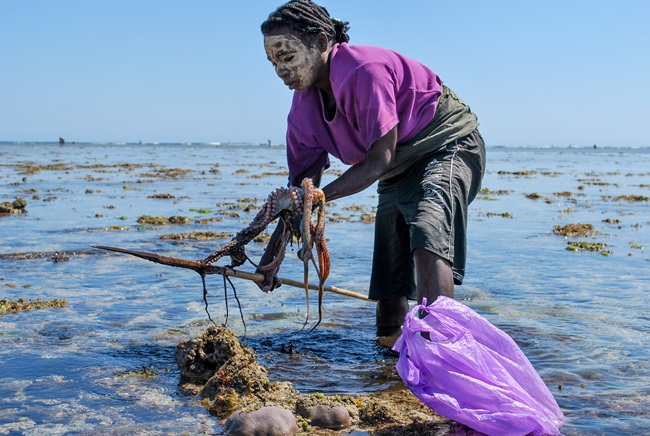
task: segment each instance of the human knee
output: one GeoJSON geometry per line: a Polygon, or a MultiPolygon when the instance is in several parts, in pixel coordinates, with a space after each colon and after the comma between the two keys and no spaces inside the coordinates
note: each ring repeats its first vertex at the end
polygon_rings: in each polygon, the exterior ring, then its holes
{"type": "Polygon", "coordinates": [[[435,267],[450,268],[452,267],[452,263],[446,258],[432,251],[422,248],[417,248],[413,250],[413,255],[416,261],[416,265],[430,266],[427,269],[435,267]]]}

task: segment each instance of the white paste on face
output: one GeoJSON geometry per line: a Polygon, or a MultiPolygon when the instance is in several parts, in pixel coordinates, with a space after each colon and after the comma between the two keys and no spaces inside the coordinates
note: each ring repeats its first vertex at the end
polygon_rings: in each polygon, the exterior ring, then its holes
{"type": "Polygon", "coordinates": [[[289,88],[300,92],[304,91],[316,83],[320,69],[324,64],[320,50],[315,46],[307,46],[298,36],[287,33],[285,34],[264,36],[264,44],[268,59],[274,66],[277,74],[289,88]]]}

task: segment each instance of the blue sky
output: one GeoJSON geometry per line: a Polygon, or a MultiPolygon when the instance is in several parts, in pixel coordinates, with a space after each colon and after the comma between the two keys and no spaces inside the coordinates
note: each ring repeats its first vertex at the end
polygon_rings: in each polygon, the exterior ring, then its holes
{"type": "MultiPolygon", "coordinates": [[[[259,25],[282,1],[254,0],[204,0],[190,1],[0,0],[0,141],[50,141],[62,136],[68,141],[135,142],[266,142],[283,143],[291,92],[279,81],[265,55],[259,25]]],[[[350,22],[351,43],[375,45],[393,49],[427,64],[478,113],[482,133],[488,145],[583,146],[650,146],[647,133],[650,117],[650,1],[551,1],[321,0],[332,15],[350,22]]]]}

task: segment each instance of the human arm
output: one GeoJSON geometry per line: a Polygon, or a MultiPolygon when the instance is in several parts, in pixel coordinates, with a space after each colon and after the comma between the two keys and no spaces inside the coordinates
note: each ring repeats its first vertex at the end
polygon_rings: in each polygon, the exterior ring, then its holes
{"type": "MultiPolygon", "coordinates": [[[[395,157],[397,138],[397,126],[372,144],[365,159],[351,167],[340,176],[323,188],[327,202],[352,195],[365,189],[375,183],[390,167],[395,157]]],[[[266,279],[257,285],[265,292],[271,291],[280,285],[277,275],[280,264],[270,269],[263,268],[275,259],[276,248],[283,243],[284,223],[281,219],[271,237],[264,253],[260,259],[256,272],[263,274],[266,279]]],[[[311,177],[316,187],[320,185],[322,169],[311,177]]]]}
{"type": "Polygon", "coordinates": [[[323,188],[326,200],[330,201],[345,197],[359,192],[370,186],[380,178],[390,167],[395,157],[398,132],[398,127],[396,126],[372,144],[365,159],[358,163],[352,166],[340,176],[323,188]]]}

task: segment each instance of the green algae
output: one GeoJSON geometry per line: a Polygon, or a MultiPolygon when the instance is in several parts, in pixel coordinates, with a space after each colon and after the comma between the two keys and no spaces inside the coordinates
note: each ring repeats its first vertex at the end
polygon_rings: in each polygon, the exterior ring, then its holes
{"type": "Polygon", "coordinates": [[[567,245],[566,249],[570,251],[577,251],[598,252],[605,256],[608,256],[612,254],[610,250],[604,250],[608,245],[604,243],[598,242],[574,241],[572,242],[567,242],[567,245]]]}

